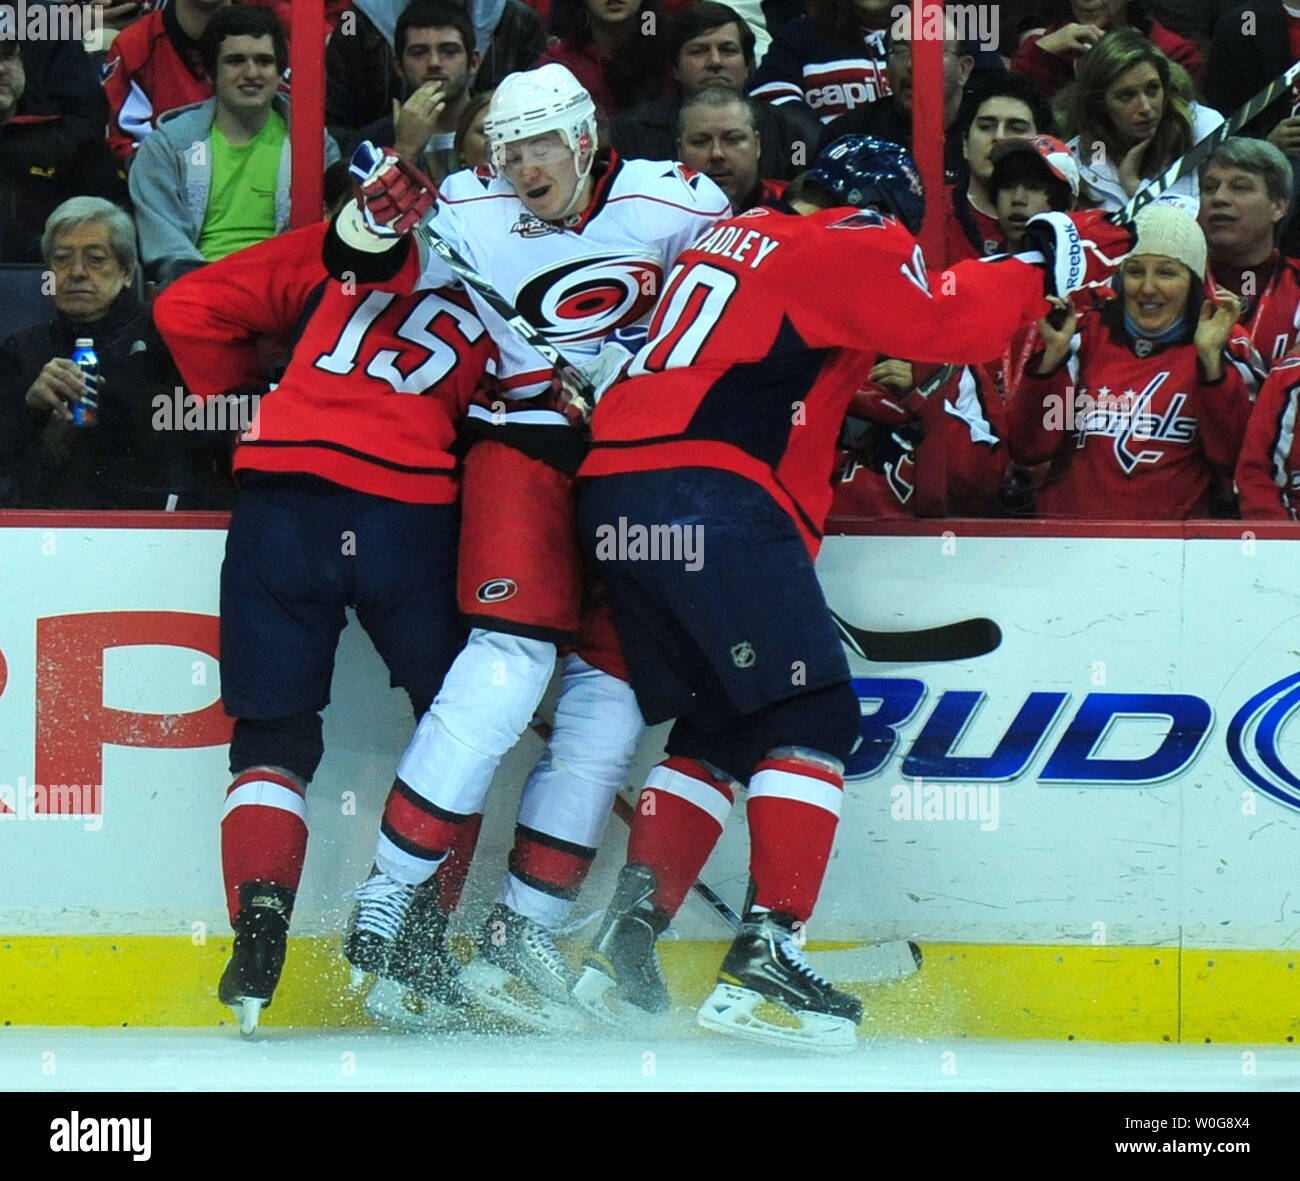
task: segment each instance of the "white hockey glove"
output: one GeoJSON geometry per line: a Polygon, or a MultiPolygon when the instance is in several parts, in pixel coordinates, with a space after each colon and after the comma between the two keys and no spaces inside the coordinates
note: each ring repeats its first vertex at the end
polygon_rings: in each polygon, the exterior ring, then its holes
{"type": "Polygon", "coordinates": [[[605,344],[595,358],[577,367],[557,371],[552,387],[557,409],[575,425],[584,425],[590,422],[592,412],[599,400],[617,381],[621,380],[634,355],[620,344],[610,342],[605,344]],[[582,382],[573,381],[575,373],[581,377],[582,382]],[[582,389],[583,382],[591,389],[582,389]]]}
{"type": "Polygon", "coordinates": [[[1044,287],[1046,296],[1065,296],[1083,286],[1087,271],[1087,265],[1078,229],[1067,214],[1060,212],[1045,212],[1032,217],[1027,224],[1024,237],[1024,247],[1029,251],[1036,251],[1042,255],[1041,266],[1045,273],[1044,287]]]}

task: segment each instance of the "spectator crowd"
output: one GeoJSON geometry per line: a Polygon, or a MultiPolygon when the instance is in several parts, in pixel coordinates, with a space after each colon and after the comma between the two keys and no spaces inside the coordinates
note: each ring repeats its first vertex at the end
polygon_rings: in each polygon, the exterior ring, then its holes
{"type": "MultiPolygon", "coordinates": [[[[292,171],[288,3],[175,0],[127,5],[90,0],[108,27],[87,41],[28,40],[0,26],[0,263],[10,275],[0,295],[18,329],[0,343],[0,506],[31,508],[226,508],[233,500],[231,431],[160,429],[154,407],[183,381],[151,319],[152,298],[181,276],[288,230],[292,171]],[[72,411],[88,381],[70,357],[83,338],[92,338],[99,362],[97,424],[79,425],[72,411]]],[[[1300,84],[1294,86],[1143,212],[1133,253],[982,366],[951,367],[882,356],[864,377],[844,428],[832,516],[1052,516],[1084,519],[1297,518],[1300,482],[1295,425],[1300,401],[1300,219],[1294,216],[1300,148],[1300,84]]],[[[325,216],[351,191],[344,162],[363,139],[396,149],[438,182],[459,169],[488,167],[482,125],[492,91],[508,74],[552,61],[566,65],[596,101],[602,142],[623,157],[678,161],[715,181],[736,210],[782,203],[785,189],[834,138],[863,134],[912,146],[912,28],[897,0],[762,0],[329,0],[325,58],[325,216]]],[[[1085,237],[1089,220],[1117,211],[1300,56],[1300,9],[1277,0],[1024,0],[946,7],[943,50],[944,189],[926,195],[943,213],[941,256],[926,258],[932,277],[957,261],[1028,249],[1026,225],[1039,212],[1073,213],[1085,237]]],[[[287,359],[283,340],[264,347],[268,383],[287,359]]]]}

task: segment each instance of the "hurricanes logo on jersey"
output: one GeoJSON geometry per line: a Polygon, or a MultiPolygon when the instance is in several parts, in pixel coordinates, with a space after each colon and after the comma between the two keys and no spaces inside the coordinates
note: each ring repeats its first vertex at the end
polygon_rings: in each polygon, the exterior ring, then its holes
{"type": "Polygon", "coordinates": [[[518,587],[514,580],[507,578],[495,578],[483,583],[477,590],[476,595],[478,601],[485,604],[503,601],[512,597],[517,593],[518,587]]]}
{"type": "Polygon", "coordinates": [[[613,330],[639,321],[650,311],[662,289],[663,274],[659,265],[651,260],[608,253],[556,264],[532,275],[520,285],[515,302],[518,311],[557,344],[604,339],[613,330]]]}

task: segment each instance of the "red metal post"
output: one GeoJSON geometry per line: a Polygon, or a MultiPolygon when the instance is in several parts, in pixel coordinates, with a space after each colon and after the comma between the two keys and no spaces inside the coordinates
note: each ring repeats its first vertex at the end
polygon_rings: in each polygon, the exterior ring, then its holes
{"type": "Polygon", "coordinates": [[[943,6],[930,0],[912,0],[912,137],[913,153],[921,172],[926,194],[926,213],[920,239],[927,262],[936,267],[943,262],[946,211],[944,207],[944,146],[945,140],[943,71],[944,67],[943,6]],[[923,34],[940,33],[939,40],[923,34]]]}
{"type": "Polygon", "coordinates": [[[291,227],[297,229],[319,221],[322,215],[324,156],[323,148],[325,79],[324,74],[325,21],[324,0],[296,0],[292,7],[291,52],[292,115],[291,138],[292,166],[291,191],[291,227]]]}

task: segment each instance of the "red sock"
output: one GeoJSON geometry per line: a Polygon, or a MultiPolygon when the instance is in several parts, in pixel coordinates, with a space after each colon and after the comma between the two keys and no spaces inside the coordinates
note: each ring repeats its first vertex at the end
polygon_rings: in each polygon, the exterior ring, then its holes
{"type": "Polygon", "coordinates": [[[576,898],[594,859],[596,851],[517,824],[514,844],[509,855],[508,866],[510,873],[528,886],[558,898],[569,900],[576,898]]]}
{"type": "Polygon", "coordinates": [[[751,846],[751,873],[757,886],[754,905],[807,922],[813,912],[830,855],[842,800],[843,776],[828,765],[828,760],[787,755],[767,758],[760,762],[749,784],[748,817],[751,846]]]}
{"type": "Polygon", "coordinates": [[[308,834],[303,786],[286,773],[264,768],[252,768],[239,774],[228,789],[221,827],[222,863],[228,910],[232,925],[239,909],[238,886],[244,882],[257,881],[279,884],[297,892],[304,861],[308,834]]]}
{"type": "Polygon", "coordinates": [[[459,902],[472,860],[481,828],[482,814],[474,814],[460,825],[453,839],[447,856],[435,874],[438,885],[438,906],[445,913],[449,915],[455,910],[459,902]]]}
{"type": "Polygon", "coordinates": [[[652,769],[636,805],[628,847],[628,862],[644,865],[653,871],[659,886],[651,901],[658,909],[673,916],[703,868],[717,842],[735,796],[729,781],[719,777],[695,760],[672,756],[652,769]]]}

